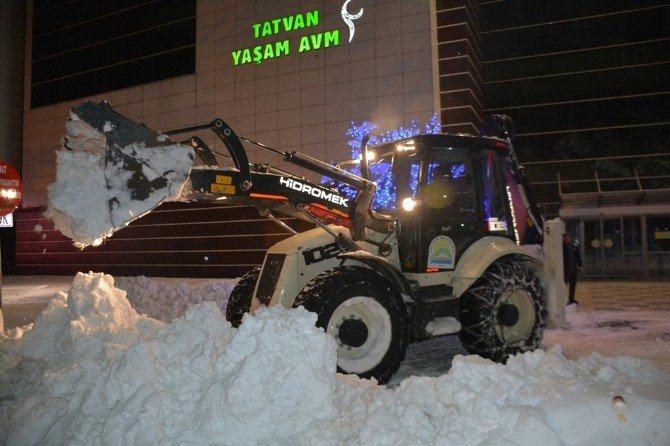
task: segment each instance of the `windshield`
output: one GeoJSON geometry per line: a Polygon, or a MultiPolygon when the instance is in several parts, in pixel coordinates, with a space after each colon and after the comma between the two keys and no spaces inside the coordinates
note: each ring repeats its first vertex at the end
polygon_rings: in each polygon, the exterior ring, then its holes
{"type": "Polygon", "coordinates": [[[427,167],[426,184],[421,196],[423,206],[431,209],[442,210],[450,209],[452,211],[471,211],[473,207],[473,200],[471,178],[471,168],[466,149],[456,147],[433,147],[431,151],[430,160],[427,167]]]}

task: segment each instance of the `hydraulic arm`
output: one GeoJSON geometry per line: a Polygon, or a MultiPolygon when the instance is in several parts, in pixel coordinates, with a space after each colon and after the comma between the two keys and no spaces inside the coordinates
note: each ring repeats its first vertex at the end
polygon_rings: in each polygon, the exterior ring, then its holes
{"type": "Polygon", "coordinates": [[[506,141],[509,148],[509,152],[507,158],[517,183],[519,192],[529,217],[532,222],[531,228],[536,228],[537,234],[542,239],[543,220],[527,176],[525,169],[519,162],[512,142],[515,135],[514,125],[512,119],[506,115],[492,115],[483,122],[480,134],[483,136],[494,136],[506,141]]]}
{"type": "Polygon", "coordinates": [[[274,211],[308,220],[320,225],[333,223],[350,228],[354,240],[364,240],[366,225],[385,232],[391,231],[393,227],[390,220],[371,213],[369,206],[377,186],[373,182],[342,169],[298,152],[281,151],[237,135],[227,123],[217,118],[208,124],[180,129],[160,134],[117,113],[105,102],[98,103],[86,102],[71,109],[78,120],[86,122],[96,133],[104,137],[106,162],[122,166],[131,178],[127,185],[135,199],[141,200],[161,185],[162,178],[150,180],[145,174],[147,165],[126,155],[123,148],[132,145],[143,145],[147,147],[166,146],[174,143],[168,136],[210,129],[223,142],[234,164],[234,168],[221,168],[214,153],[201,138],[194,136],[180,144],[191,146],[205,166],[193,166],[188,179],[191,186],[184,189],[183,198],[198,201],[220,202],[224,204],[243,204],[256,206],[261,214],[266,215],[274,211]],[[279,156],[286,162],[347,185],[356,190],[355,197],[346,197],[336,190],[313,182],[305,178],[266,164],[250,164],[242,141],[253,144],[264,150],[279,156]]]}

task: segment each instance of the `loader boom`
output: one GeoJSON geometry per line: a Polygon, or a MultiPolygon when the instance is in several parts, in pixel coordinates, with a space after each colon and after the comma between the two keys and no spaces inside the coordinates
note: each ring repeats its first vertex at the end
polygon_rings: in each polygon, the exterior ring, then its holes
{"type": "MultiPolygon", "coordinates": [[[[222,140],[235,164],[237,171],[229,170],[193,169],[190,177],[192,191],[190,197],[200,201],[225,200],[242,204],[251,204],[257,207],[263,215],[274,210],[291,215],[296,215],[296,211],[305,214],[311,222],[345,226],[351,230],[354,240],[364,239],[364,227],[368,222],[376,227],[388,227],[387,220],[370,212],[370,205],[376,189],[375,183],[337,167],[298,152],[280,151],[244,137],[239,137],[223,120],[216,118],[209,126],[194,127],[186,130],[197,130],[209,127],[222,140]],[[347,185],[359,191],[353,199],[343,196],[336,190],[311,182],[307,179],[265,164],[249,164],[242,141],[255,145],[266,151],[282,157],[284,161],[347,185]]],[[[197,153],[205,163],[214,158],[213,153],[201,139],[193,137],[189,142],[197,153]]]]}
{"type": "Polygon", "coordinates": [[[483,122],[479,135],[497,137],[506,141],[509,148],[509,153],[507,157],[517,184],[519,192],[526,210],[538,237],[540,242],[543,236],[543,219],[532,190],[524,167],[519,163],[513,143],[515,132],[513,121],[509,116],[497,114],[489,117],[483,122]]]}
{"type": "MultiPolygon", "coordinates": [[[[224,120],[217,118],[208,124],[179,129],[160,134],[115,112],[107,102],[96,103],[86,102],[72,108],[72,116],[87,126],[107,146],[96,149],[105,152],[106,163],[120,166],[129,175],[127,186],[134,199],[142,201],[167,181],[162,177],[151,179],[146,175],[146,164],[124,153],[123,147],[131,145],[141,147],[168,146],[175,143],[168,136],[209,129],[223,142],[234,164],[234,168],[221,168],[214,153],[201,138],[194,136],[178,144],[190,146],[204,165],[192,168],[180,198],[200,202],[220,202],[224,204],[254,205],[262,215],[277,212],[311,221],[318,225],[335,224],[350,228],[353,240],[362,240],[365,236],[365,226],[369,225],[388,233],[396,228],[391,218],[378,215],[370,212],[371,202],[376,190],[375,183],[340,168],[298,152],[281,151],[237,135],[224,120]],[[353,198],[346,197],[336,190],[310,181],[304,177],[264,164],[249,164],[243,141],[257,146],[266,151],[279,156],[287,162],[354,188],[357,192],[353,198]]],[[[351,240],[344,244],[354,250],[355,244],[351,240]]]]}

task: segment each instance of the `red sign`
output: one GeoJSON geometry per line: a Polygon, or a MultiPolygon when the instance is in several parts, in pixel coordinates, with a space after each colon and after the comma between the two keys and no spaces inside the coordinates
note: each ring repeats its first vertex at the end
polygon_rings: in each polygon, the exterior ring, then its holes
{"type": "Polygon", "coordinates": [[[0,217],[10,214],[19,206],[22,198],[22,181],[17,171],[10,165],[4,161],[0,160],[0,217]]]}

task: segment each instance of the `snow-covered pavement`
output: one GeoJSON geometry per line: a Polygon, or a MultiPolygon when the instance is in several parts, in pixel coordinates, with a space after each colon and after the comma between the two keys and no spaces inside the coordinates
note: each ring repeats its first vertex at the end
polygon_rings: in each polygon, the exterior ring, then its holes
{"type": "MultiPolygon", "coordinates": [[[[602,310],[590,305],[568,309],[569,329],[547,330],[543,350],[515,357],[504,366],[465,354],[455,336],[445,336],[411,346],[404,364],[388,387],[335,373],[334,342],[313,326],[315,316],[300,310],[270,309],[246,320],[238,331],[230,328],[217,308],[222,308],[235,281],[129,278],[80,274],[67,294],[58,294],[31,328],[11,330],[0,344],[0,444],[264,444],[589,445],[670,445],[670,312],[634,309],[602,310]],[[197,304],[215,295],[217,304],[197,304]]],[[[68,290],[70,279],[40,278],[14,280],[11,276],[3,278],[3,303],[9,316],[20,304],[44,305],[53,291],[68,290]]]]}

